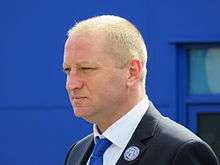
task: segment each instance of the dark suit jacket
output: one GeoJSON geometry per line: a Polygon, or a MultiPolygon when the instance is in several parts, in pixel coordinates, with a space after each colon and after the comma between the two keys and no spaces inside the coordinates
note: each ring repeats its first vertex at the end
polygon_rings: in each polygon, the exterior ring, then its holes
{"type": "MultiPolygon", "coordinates": [[[[151,102],[149,108],[136,129],[125,150],[131,146],[137,146],[140,150],[140,154],[135,160],[131,161],[126,161],[124,158],[124,151],[116,164],[117,165],[181,165],[219,165],[217,158],[211,148],[207,144],[194,134],[190,131],[184,127],[176,123],[168,118],[162,116],[155,108],[151,102]]],[[[67,156],[65,161],[65,165],[85,165],[92,151],[94,145],[93,138],[93,134],[89,135],[72,146],[67,156]]]]}

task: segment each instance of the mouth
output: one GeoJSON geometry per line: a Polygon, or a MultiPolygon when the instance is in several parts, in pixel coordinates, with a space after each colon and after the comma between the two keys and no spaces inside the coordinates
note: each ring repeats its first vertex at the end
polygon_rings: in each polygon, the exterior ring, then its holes
{"type": "Polygon", "coordinates": [[[87,101],[86,102],[87,97],[83,97],[79,96],[81,97],[78,96],[76,97],[72,97],[72,102],[74,107],[79,107],[84,106],[87,101]]]}
{"type": "Polygon", "coordinates": [[[74,96],[73,95],[72,100],[75,100],[86,99],[87,97],[78,96],[74,96]]]}
{"type": "Polygon", "coordinates": [[[71,97],[71,98],[74,103],[80,103],[84,101],[86,98],[87,100],[87,97],[79,96],[75,96],[71,97]]]}

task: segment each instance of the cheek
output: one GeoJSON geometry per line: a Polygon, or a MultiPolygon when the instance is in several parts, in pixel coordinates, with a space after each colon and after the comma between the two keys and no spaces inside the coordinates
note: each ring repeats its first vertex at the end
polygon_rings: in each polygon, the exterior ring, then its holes
{"type": "Polygon", "coordinates": [[[108,99],[114,97],[115,97],[121,93],[125,91],[124,90],[126,86],[125,77],[123,77],[124,75],[120,73],[108,73],[100,75],[95,75],[97,76],[90,79],[87,79],[87,86],[88,90],[92,96],[97,98],[100,99],[108,99]]]}
{"type": "Polygon", "coordinates": [[[121,95],[124,93],[125,89],[125,81],[122,76],[118,75],[120,76],[111,76],[105,84],[104,88],[105,88],[104,90],[106,95],[109,97],[112,97],[110,98],[115,97],[112,99],[116,98],[121,97],[121,95]]]}

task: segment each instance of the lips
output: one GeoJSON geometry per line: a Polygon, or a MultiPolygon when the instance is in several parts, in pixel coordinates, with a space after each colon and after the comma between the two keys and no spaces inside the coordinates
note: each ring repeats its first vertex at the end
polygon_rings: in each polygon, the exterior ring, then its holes
{"type": "Polygon", "coordinates": [[[79,107],[84,106],[84,105],[86,102],[85,98],[86,100],[87,98],[88,97],[83,97],[79,96],[81,97],[78,96],[76,97],[72,97],[72,102],[74,106],[75,107],[79,107]]]}
{"type": "Polygon", "coordinates": [[[73,96],[72,99],[75,100],[84,99],[88,97],[77,96],[73,96]]]}
{"type": "Polygon", "coordinates": [[[87,99],[87,97],[81,96],[74,96],[72,97],[71,97],[73,102],[76,103],[76,102],[79,103],[81,102],[85,99],[87,99]]]}

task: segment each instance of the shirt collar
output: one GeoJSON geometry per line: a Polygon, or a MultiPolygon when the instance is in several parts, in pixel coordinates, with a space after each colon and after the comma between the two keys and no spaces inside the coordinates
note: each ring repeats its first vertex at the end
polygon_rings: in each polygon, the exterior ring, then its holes
{"type": "Polygon", "coordinates": [[[137,104],[126,114],[114,123],[102,134],[99,133],[95,124],[93,126],[94,139],[96,143],[96,137],[98,136],[101,138],[106,138],[119,147],[122,148],[126,147],[136,128],[147,110],[149,106],[149,101],[147,95],[145,95],[145,97],[137,104]]]}

